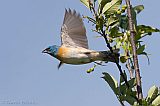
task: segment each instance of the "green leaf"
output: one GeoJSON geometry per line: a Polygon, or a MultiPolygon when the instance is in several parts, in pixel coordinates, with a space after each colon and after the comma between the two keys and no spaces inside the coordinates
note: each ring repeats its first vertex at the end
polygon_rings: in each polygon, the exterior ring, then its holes
{"type": "Polygon", "coordinates": [[[119,32],[119,28],[117,27],[112,28],[110,30],[109,37],[114,38],[118,38],[116,37],[124,36],[122,35],[124,34],[119,32]]]}
{"type": "Polygon", "coordinates": [[[150,62],[148,54],[145,52],[143,52],[139,55],[145,55],[147,57],[148,63],[149,65],[150,63],[150,62]]]}
{"type": "Polygon", "coordinates": [[[90,8],[89,4],[89,0],[79,0],[88,8],[90,8]]]}
{"type": "Polygon", "coordinates": [[[150,26],[140,25],[138,26],[139,30],[141,27],[141,31],[146,33],[151,32],[160,32],[160,30],[156,28],[150,26]]]}
{"type": "Polygon", "coordinates": [[[106,3],[111,2],[111,0],[98,0],[98,4],[100,4],[104,6],[106,3]]]}
{"type": "MultiPolygon", "coordinates": [[[[122,76],[121,74],[120,79],[120,83],[123,83],[124,81],[123,77],[122,76]]],[[[125,71],[124,70],[123,74],[125,78],[126,79],[127,79],[127,75],[125,71]]]]}
{"type": "Polygon", "coordinates": [[[149,89],[148,94],[146,98],[147,101],[150,102],[151,102],[157,97],[158,93],[158,87],[156,87],[155,85],[153,86],[149,89]]]}
{"type": "Polygon", "coordinates": [[[98,0],[98,4],[99,4],[104,0],[98,0]]]}
{"type": "Polygon", "coordinates": [[[109,19],[108,17],[107,26],[109,26],[118,21],[117,17],[110,17],[109,19]]]}
{"type": "Polygon", "coordinates": [[[145,49],[145,45],[141,45],[143,46],[139,45],[141,46],[137,49],[137,54],[139,55],[143,53],[145,49]]]}
{"type": "Polygon", "coordinates": [[[156,106],[160,106],[160,95],[156,97],[156,98],[152,103],[152,105],[156,106]]]}
{"type": "Polygon", "coordinates": [[[137,32],[140,36],[140,38],[139,39],[147,35],[150,35],[154,32],[160,32],[160,30],[156,28],[149,26],[143,25],[139,25],[135,28],[137,28],[137,32]]]}
{"type": "MultiPolygon", "coordinates": [[[[128,41],[126,41],[123,39],[123,41],[122,41],[123,44],[122,47],[124,49],[124,52],[125,50],[130,50],[130,48],[129,48],[129,42],[128,41]]],[[[128,40],[127,38],[126,40],[128,40]]],[[[124,38],[124,37],[123,37],[124,38]]]]}
{"type": "Polygon", "coordinates": [[[137,15],[135,10],[134,9],[133,7],[131,10],[133,19],[134,25],[137,26],[137,15]]]}
{"type": "Polygon", "coordinates": [[[127,29],[128,27],[128,17],[125,15],[121,15],[120,20],[120,27],[123,29],[127,29]]]}
{"type": "Polygon", "coordinates": [[[133,8],[137,13],[138,15],[144,8],[144,6],[142,5],[138,5],[133,8]]]}
{"type": "Polygon", "coordinates": [[[116,43],[115,48],[120,48],[122,45],[121,39],[120,38],[116,38],[115,41],[116,43]]]}
{"type": "Polygon", "coordinates": [[[105,4],[105,5],[102,10],[103,15],[104,13],[108,14],[112,14],[116,12],[116,10],[117,12],[122,2],[122,0],[113,0],[110,2],[105,4]]]}
{"type": "Polygon", "coordinates": [[[117,96],[118,94],[118,89],[117,91],[118,83],[113,76],[112,77],[109,73],[105,72],[101,74],[105,75],[102,77],[109,85],[112,89],[117,96]]]}
{"type": "Polygon", "coordinates": [[[97,19],[97,26],[100,28],[98,29],[103,29],[104,20],[103,16],[98,17],[100,18],[97,17],[96,21],[97,19]]]}
{"type": "MultiPolygon", "coordinates": [[[[128,83],[131,89],[136,85],[136,80],[137,79],[133,78],[129,80],[128,83]]],[[[127,87],[125,83],[121,85],[120,88],[121,92],[124,93],[126,92],[128,88],[127,87]]]]}
{"type": "Polygon", "coordinates": [[[133,78],[128,81],[130,88],[133,88],[136,84],[136,80],[137,79],[133,78]]]}
{"type": "Polygon", "coordinates": [[[150,106],[152,105],[148,105],[150,104],[144,99],[142,99],[142,106],[150,106]]]}
{"type": "Polygon", "coordinates": [[[84,18],[86,18],[91,22],[94,24],[96,24],[96,21],[94,19],[87,16],[84,16],[84,18]]]}
{"type": "Polygon", "coordinates": [[[106,3],[111,2],[111,0],[98,0],[99,7],[98,5],[99,14],[100,13],[102,13],[102,10],[106,3]]]}
{"type": "Polygon", "coordinates": [[[133,97],[129,95],[125,95],[127,96],[123,96],[120,98],[124,101],[126,101],[131,105],[136,105],[137,106],[137,100],[133,97]]]}

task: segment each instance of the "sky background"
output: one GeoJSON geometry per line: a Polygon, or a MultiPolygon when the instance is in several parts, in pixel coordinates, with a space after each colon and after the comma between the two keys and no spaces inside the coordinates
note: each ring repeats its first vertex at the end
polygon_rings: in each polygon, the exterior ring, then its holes
{"type": "MultiPolygon", "coordinates": [[[[112,75],[117,79],[119,78],[119,73],[116,66],[113,64],[109,63],[104,67],[97,67],[95,71],[90,74],[86,73],[86,70],[93,66],[93,63],[85,65],[74,66],[74,65],[63,65],[59,71],[57,68],[59,61],[45,54],[42,54],[41,51],[48,46],[55,44],[60,45],[60,28],[62,24],[63,20],[64,12],[65,8],[69,8],[74,9],[84,15],[91,15],[85,6],[81,4],[79,0],[0,0],[0,106],[69,106],[119,106],[119,103],[116,98],[110,87],[106,84],[104,80],[99,77],[102,77],[102,72],[106,71],[112,75]]],[[[149,55],[151,64],[148,66],[147,59],[142,55],[139,60],[141,73],[144,96],[146,96],[148,89],[154,84],[160,87],[160,72],[159,68],[160,60],[159,52],[160,48],[159,44],[160,38],[160,33],[155,33],[150,37],[144,40],[147,45],[147,52],[152,55],[149,55]]],[[[160,5],[159,7],[160,1],[158,0],[136,0],[136,4],[144,4],[145,9],[138,17],[138,23],[143,24],[150,25],[155,27],[160,28],[160,13],[159,15],[160,5]]],[[[96,50],[106,50],[105,44],[103,39],[99,38],[100,39],[95,38],[96,33],[92,33],[91,29],[91,25],[85,19],[85,26],[86,26],[89,43],[90,48],[96,50]]]]}

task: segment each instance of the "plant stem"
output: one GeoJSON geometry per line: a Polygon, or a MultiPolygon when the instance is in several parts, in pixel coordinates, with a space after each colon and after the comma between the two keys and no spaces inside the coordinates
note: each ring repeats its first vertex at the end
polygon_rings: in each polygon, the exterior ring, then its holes
{"type": "MultiPolygon", "coordinates": [[[[131,61],[130,58],[127,59],[126,67],[128,70],[130,74],[130,79],[132,79],[133,78],[133,69],[132,69],[132,66],[131,66],[132,65],[131,63],[132,63],[131,61]],[[130,64],[131,64],[131,65],[130,64]]],[[[129,58],[129,53],[128,50],[126,50],[126,53],[129,58]]]]}
{"type": "MultiPolygon", "coordinates": [[[[121,67],[119,64],[119,63],[114,56],[113,59],[114,59],[117,66],[120,72],[120,74],[125,82],[125,83],[129,89],[129,85],[127,79],[124,75],[121,67]]],[[[108,41],[107,37],[105,33],[106,32],[102,30],[101,32],[103,33],[101,34],[104,38],[108,48],[109,48],[112,54],[114,54],[113,51],[113,50],[108,41]]]]}
{"type": "MultiPolygon", "coordinates": [[[[122,77],[124,81],[128,88],[129,88],[129,84],[128,83],[127,78],[125,78],[125,77],[122,70],[121,66],[120,66],[118,61],[117,61],[115,57],[112,58],[114,59],[117,66],[119,70],[120,74],[122,77]]],[[[108,41],[107,37],[104,30],[103,29],[99,30],[102,31],[97,33],[101,34],[104,38],[106,43],[108,48],[109,48],[112,54],[114,54],[113,51],[112,47],[111,47],[109,42],[108,41]]],[[[92,12],[93,11],[95,19],[97,16],[97,14],[95,10],[92,5],[90,5],[91,7],[92,12]]]]}
{"type": "Polygon", "coordinates": [[[136,79],[137,85],[137,96],[139,100],[143,98],[142,89],[141,80],[139,67],[137,54],[136,51],[135,36],[134,25],[132,17],[131,8],[132,8],[130,2],[130,0],[125,0],[127,7],[127,11],[129,23],[130,37],[131,43],[133,54],[134,66],[136,79]]]}
{"type": "Polygon", "coordinates": [[[127,60],[126,66],[130,74],[130,79],[134,78],[133,77],[133,71],[130,65],[129,60],[127,60]]]}

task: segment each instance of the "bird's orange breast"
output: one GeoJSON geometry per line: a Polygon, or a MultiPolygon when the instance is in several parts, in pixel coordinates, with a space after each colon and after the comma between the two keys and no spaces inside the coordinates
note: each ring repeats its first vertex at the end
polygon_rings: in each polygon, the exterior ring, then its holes
{"type": "Polygon", "coordinates": [[[68,48],[61,46],[58,50],[57,56],[60,58],[66,57],[69,51],[68,48]]]}

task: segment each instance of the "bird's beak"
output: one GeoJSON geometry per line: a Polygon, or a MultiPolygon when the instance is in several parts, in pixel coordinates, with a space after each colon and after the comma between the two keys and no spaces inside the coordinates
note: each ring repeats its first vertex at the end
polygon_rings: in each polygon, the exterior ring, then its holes
{"type": "Polygon", "coordinates": [[[45,49],[41,52],[44,53],[48,53],[48,49],[45,49]]]}

